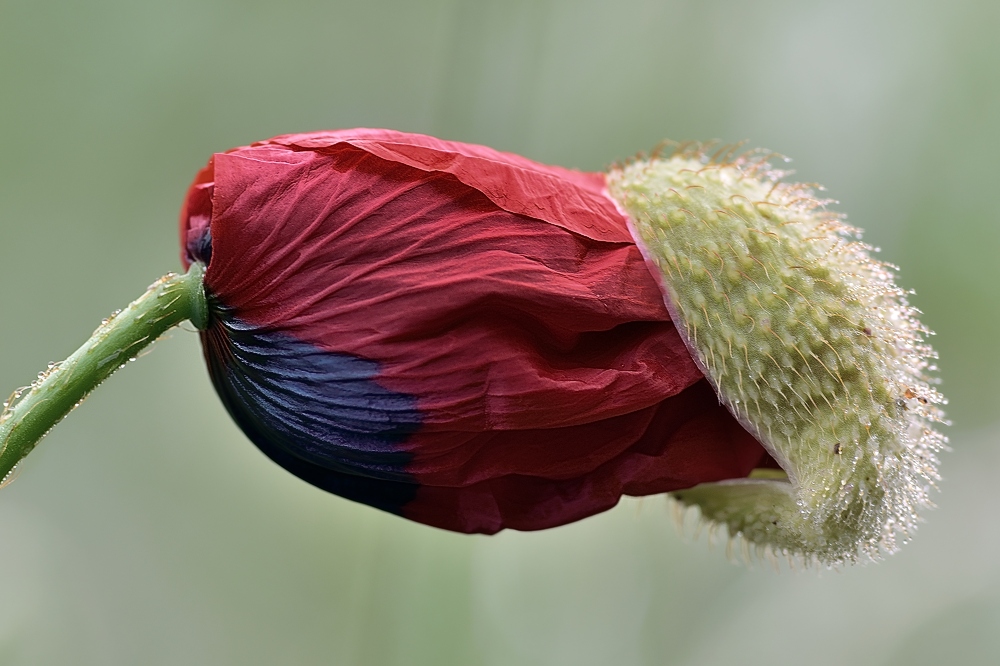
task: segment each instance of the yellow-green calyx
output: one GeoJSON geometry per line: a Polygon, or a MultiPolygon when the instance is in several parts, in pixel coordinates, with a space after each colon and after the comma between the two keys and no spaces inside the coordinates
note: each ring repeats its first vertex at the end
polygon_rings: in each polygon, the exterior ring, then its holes
{"type": "Polygon", "coordinates": [[[782,173],[771,170],[765,154],[753,153],[722,161],[711,160],[697,147],[680,149],[668,158],[641,159],[608,172],[608,190],[629,217],[637,243],[662,277],[665,302],[694,357],[726,406],[765,447],[787,475],[787,479],[766,475],[702,485],[672,494],[685,506],[697,506],[706,520],[726,525],[731,536],[740,536],[763,551],[796,556],[829,565],[881,556],[909,538],[938,476],[936,455],[947,442],[931,425],[942,420],[943,397],[931,387],[934,352],[924,341],[928,333],[893,280],[893,268],[872,258],[868,246],[806,186],[781,182],[782,173]]]}

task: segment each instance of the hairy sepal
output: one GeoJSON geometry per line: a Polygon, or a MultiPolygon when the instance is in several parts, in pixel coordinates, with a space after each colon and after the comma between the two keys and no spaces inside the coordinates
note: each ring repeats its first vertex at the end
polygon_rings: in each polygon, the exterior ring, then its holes
{"type": "Polygon", "coordinates": [[[695,146],[666,158],[640,159],[608,172],[608,190],[628,216],[637,242],[661,280],[665,302],[694,357],[726,406],[764,446],[787,474],[787,480],[737,480],[703,485],[673,494],[683,505],[698,507],[706,521],[724,524],[730,533],[760,547],[829,565],[877,557],[893,550],[913,532],[938,476],[937,455],[947,440],[931,426],[942,419],[943,398],[931,385],[933,351],[923,340],[929,333],[894,282],[893,267],[871,258],[872,249],[858,241],[859,233],[829,211],[808,186],[781,182],[783,173],[772,170],[764,153],[749,153],[735,159],[714,162],[695,146]]]}

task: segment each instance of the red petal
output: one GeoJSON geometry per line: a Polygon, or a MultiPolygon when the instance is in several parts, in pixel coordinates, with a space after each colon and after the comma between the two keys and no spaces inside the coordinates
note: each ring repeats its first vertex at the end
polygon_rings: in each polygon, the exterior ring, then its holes
{"type": "Polygon", "coordinates": [[[281,137],[215,156],[212,172],[202,171],[182,216],[182,239],[199,233],[209,181],[214,184],[211,206],[212,257],[205,284],[233,316],[257,328],[281,332],[326,351],[376,361],[380,387],[416,398],[423,425],[400,446],[412,456],[406,470],[423,488],[404,512],[414,519],[462,531],[494,531],[505,525],[536,530],[611,507],[622,493],[656,493],[747,474],[765,454],[719,403],[697,370],[667,313],[660,292],[614,203],[603,192],[603,176],[546,166],[486,148],[381,130],[351,130],[281,137]]]}
{"type": "Polygon", "coordinates": [[[256,145],[277,144],[294,148],[319,150],[345,144],[360,148],[389,162],[404,164],[423,171],[449,173],[461,182],[482,193],[501,208],[510,212],[536,218],[597,240],[630,243],[634,242],[613,202],[603,192],[605,185],[603,174],[587,173],[537,163],[520,156],[477,145],[446,141],[432,137],[389,130],[363,128],[281,136],[256,145]]]}
{"type": "Polygon", "coordinates": [[[402,512],[406,517],[446,529],[471,533],[493,533],[502,529],[537,530],[571,522],[614,507],[622,495],[644,496],[688,488],[703,482],[744,477],[761,462],[762,447],[718,402],[705,379],[681,393],[645,410],[606,421],[574,428],[577,457],[553,474],[553,466],[538,458],[551,458],[552,450],[565,451],[566,447],[551,446],[560,435],[545,431],[489,433],[480,437],[496,436],[487,446],[473,447],[481,454],[471,459],[468,468],[475,468],[482,480],[463,487],[423,485],[402,512]],[[604,429],[615,431],[619,438],[632,440],[619,454],[586,471],[572,470],[573,464],[582,464],[594,439],[601,439],[604,429]],[[511,473],[509,460],[517,457],[522,472],[511,473]],[[535,470],[531,464],[542,462],[535,470]]]}

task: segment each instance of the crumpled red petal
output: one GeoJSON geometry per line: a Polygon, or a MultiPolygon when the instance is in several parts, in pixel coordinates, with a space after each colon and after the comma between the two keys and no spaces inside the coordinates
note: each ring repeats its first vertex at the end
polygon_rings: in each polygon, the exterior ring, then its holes
{"type": "Polygon", "coordinates": [[[665,309],[660,291],[612,201],[603,192],[603,176],[547,166],[491,149],[384,130],[347,130],[280,137],[218,155],[197,177],[182,211],[183,259],[209,259],[205,282],[216,322],[203,337],[213,379],[233,417],[270,457],[313,484],[426,523],[464,532],[494,532],[505,527],[540,530],[613,507],[622,494],[647,495],[745,475],[767,455],[719,403],[688,354],[665,309]],[[289,369],[322,352],[325,379],[304,384],[289,369]],[[389,424],[400,412],[378,407],[405,399],[415,406],[406,423],[389,424]],[[329,435],[312,423],[352,424],[329,435]],[[317,411],[306,423],[291,412],[317,411]],[[352,474],[365,481],[362,493],[349,478],[352,474]]]}

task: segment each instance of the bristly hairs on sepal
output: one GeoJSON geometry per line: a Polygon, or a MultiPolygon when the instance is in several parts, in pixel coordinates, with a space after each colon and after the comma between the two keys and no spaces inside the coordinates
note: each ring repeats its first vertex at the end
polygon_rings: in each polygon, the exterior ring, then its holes
{"type": "Polygon", "coordinates": [[[931,335],[894,281],[895,266],[871,258],[877,249],[860,242],[861,232],[825,207],[836,202],[816,196],[819,185],[784,182],[789,173],[770,164],[781,155],[763,150],[742,151],[742,144],[667,143],[608,170],[608,191],[628,216],[633,236],[660,282],[666,305],[700,368],[730,411],[760,441],[785,472],[703,485],[672,493],[685,506],[697,506],[706,521],[720,523],[751,552],[829,566],[884,557],[909,540],[939,480],[937,455],[948,441],[931,424],[947,423],[939,406],[946,401],[935,388],[934,350],[924,341],[931,335]]]}

